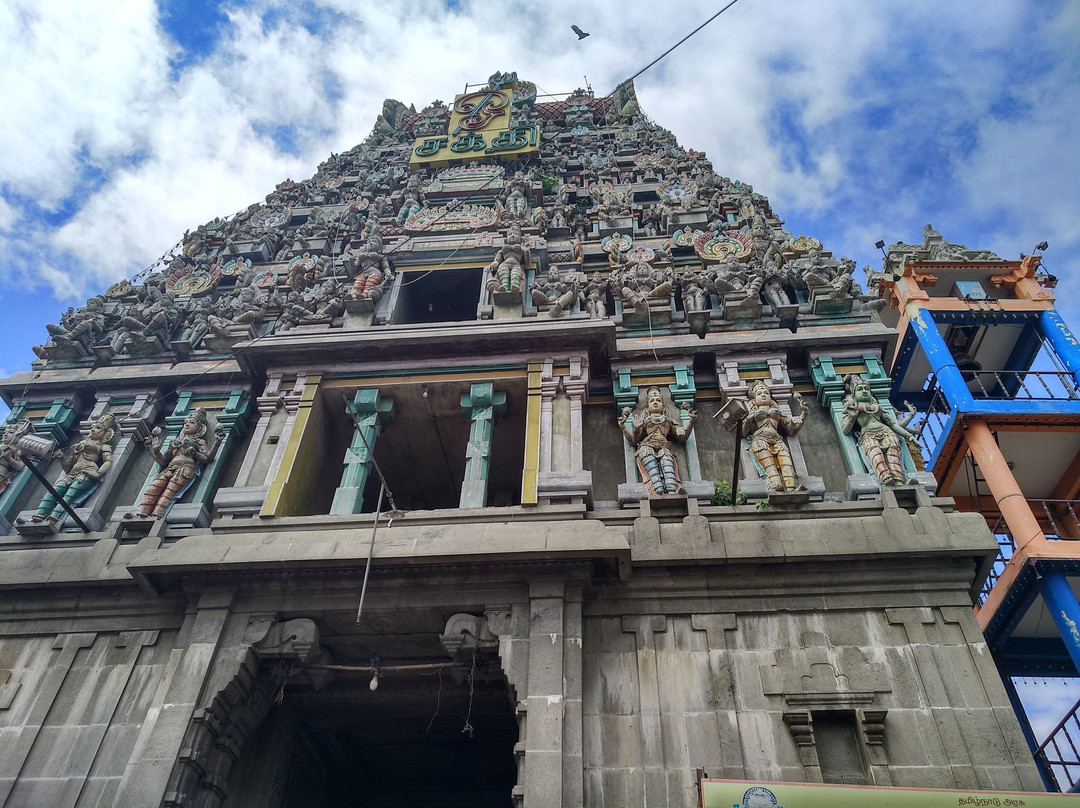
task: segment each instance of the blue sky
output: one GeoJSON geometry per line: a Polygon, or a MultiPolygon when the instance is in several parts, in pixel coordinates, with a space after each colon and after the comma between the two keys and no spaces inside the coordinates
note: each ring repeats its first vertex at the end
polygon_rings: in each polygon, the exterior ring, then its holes
{"type": "MultiPolygon", "coordinates": [[[[330,152],[348,149],[366,137],[386,96],[421,108],[436,98],[446,99],[496,70],[514,70],[549,93],[568,93],[587,81],[604,94],[717,11],[721,2],[683,2],[676,13],[653,15],[646,0],[511,2],[252,2],[97,0],[91,4],[6,0],[0,7],[0,86],[5,88],[5,117],[0,123],[0,306],[5,330],[0,346],[0,378],[29,367],[32,345],[46,340],[45,323],[121,278],[134,275],[174,245],[186,230],[262,199],[282,178],[307,178],[330,152]],[[571,22],[592,34],[580,42],[569,28],[571,22]]],[[[769,198],[792,231],[818,237],[835,253],[878,266],[875,240],[918,242],[928,221],[948,239],[1013,258],[1047,240],[1046,267],[1061,278],[1058,306],[1079,330],[1080,314],[1072,256],[1080,245],[1080,163],[1075,144],[1080,100],[1080,3],[1004,0],[952,3],[928,0],[743,0],[636,81],[639,101],[651,117],[674,132],[683,146],[707,151],[718,173],[750,183],[769,198]]],[[[1053,686],[1035,685],[1043,703],[1053,686]]]]}

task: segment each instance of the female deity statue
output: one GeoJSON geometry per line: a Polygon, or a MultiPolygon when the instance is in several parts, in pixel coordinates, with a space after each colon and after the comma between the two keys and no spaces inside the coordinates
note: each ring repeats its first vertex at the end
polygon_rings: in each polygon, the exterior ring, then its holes
{"type": "Polygon", "coordinates": [[[883,486],[901,485],[905,483],[906,477],[902,459],[902,446],[905,441],[915,438],[913,434],[898,423],[892,414],[874,399],[869,383],[860,376],[852,374],[846,377],[845,384],[848,393],[843,402],[842,430],[845,435],[854,434],[857,438],[861,452],[868,467],[875,475],[883,486]]]}
{"type": "Polygon", "coordinates": [[[687,402],[680,408],[689,412],[689,421],[685,427],[667,412],[660,390],[656,387],[650,387],[646,392],[646,410],[634,418],[629,407],[623,409],[618,421],[623,436],[635,449],[635,456],[638,468],[651,494],[655,496],[685,493],[679,479],[676,459],[671,450],[671,440],[684,443],[689,436],[695,424],[697,413],[687,402]]]}
{"type": "MultiPolygon", "coordinates": [[[[202,466],[211,462],[217,454],[225,434],[220,424],[215,432],[216,440],[213,447],[209,448],[204,437],[208,429],[207,416],[204,409],[198,408],[187,415],[179,433],[171,442],[165,454],[161,453],[162,441],[157,434],[144,441],[149,453],[163,468],[147,489],[137,512],[138,517],[162,517],[172,502],[183,494],[199,474],[202,466]]],[[[136,514],[126,514],[132,518],[136,514]]]]}
{"type": "MultiPolygon", "coordinates": [[[[87,438],[72,445],[67,456],[60,452],[56,454],[64,473],[54,485],[56,491],[71,508],[84,503],[112,465],[112,442],[114,435],[114,418],[110,415],[103,415],[90,424],[87,438]]],[[[30,521],[56,523],[64,516],[64,508],[50,492],[41,501],[30,521]]]]}
{"type": "Polygon", "coordinates": [[[504,244],[497,252],[493,260],[487,269],[491,276],[487,283],[487,289],[496,292],[506,291],[521,292],[525,269],[531,262],[531,249],[522,243],[522,235],[520,227],[514,223],[507,233],[504,244]]]}
{"type": "Polygon", "coordinates": [[[761,474],[766,480],[770,490],[777,493],[801,491],[806,489],[798,484],[790,450],[783,436],[794,436],[803,426],[808,413],[808,409],[799,393],[795,392],[792,397],[800,406],[801,415],[786,415],[774,401],[770,388],[759,379],[751,386],[749,408],[742,425],[743,431],[749,435],[749,447],[761,474]]]}

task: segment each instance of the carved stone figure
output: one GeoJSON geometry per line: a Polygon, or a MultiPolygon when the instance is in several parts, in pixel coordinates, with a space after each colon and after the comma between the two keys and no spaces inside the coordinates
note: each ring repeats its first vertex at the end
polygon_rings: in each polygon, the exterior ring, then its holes
{"type": "Polygon", "coordinates": [[[49,349],[53,347],[69,348],[78,345],[87,351],[105,332],[104,308],[105,300],[98,295],[87,300],[86,305],[78,310],[69,310],[59,324],[47,324],[46,328],[51,337],[51,343],[44,345],[34,346],[33,351],[42,359],[48,358],[49,349]]]}
{"type": "MultiPolygon", "coordinates": [[[[72,445],[66,455],[61,452],[55,453],[65,474],[54,483],[54,488],[67,504],[74,508],[84,503],[112,465],[112,442],[114,435],[114,418],[106,414],[97,419],[90,425],[87,438],[72,445]]],[[[63,507],[52,494],[48,493],[41,501],[31,520],[35,522],[47,521],[54,524],[66,514],[63,507]]]]}
{"type": "MultiPolygon", "coordinates": [[[[215,432],[216,440],[212,448],[208,447],[205,437],[208,427],[206,411],[199,407],[187,415],[179,433],[171,442],[167,450],[163,455],[160,434],[155,434],[146,440],[145,444],[150,454],[163,468],[147,489],[137,512],[138,517],[161,517],[176,498],[182,495],[197,477],[202,467],[214,460],[224,437],[224,430],[220,425],[215,432]]],[[[137,514],[126,514],[126,517],[132,518],[137,514]]]]}
{"type": "Polygon", "coordinates": [[[609,288],[609,284],[607,280],[594,274],[583,292],[585,310],[589,313],[591,319],[603,319],[608,316],[607,305],[607,295],[609,288]]]}
{"type": "Polygon", "coordinates": [[[785,441],[784,436],[794,436],[802,427],[809,411],[799,393],[795,392],[792,397],[800,406],[802,412],[798,415],[786,415],[773,399],[771,390],[765,382],[758,380],[751,386],[748,412],[743,421],[743,432],[749,435],[749,447],[760,474],[766,481],[771,492],[781,492],[804,491],[804,487],[798,484],[790,450],[785,441]]]}
{"type": "Polygon", "coordinates": [[[561,317],[567,309],[571,308],[578,297],[578,284],[573,272],[562,275],[557,267],[551,265],[547,276],[534,283],[531,292],[533,302],[542,307],[547,307],[547,312],[550,317],[555,318],[561,317]]]}
{"type": "Polygon", "coordinates": [[[0,439],[0,493],[4,490],[17,472],[23,469],[25,465],[20,452],[16,445],[19,439],[32,431],[32,424],[27,418],[7,425],[0,439]]]}
{"type": "Polygon", "coordinates": [[[348,251],[347,262],[353,275],[353,287],[352,298],[357,299],[368,299],[375,301],[381,298],[393,275],[389,261],[382,252],[383,242],[376,226],[371,229],[367,239],[358,249],[348,251]]]}
{"type": "Polygon", "coordinates": [[[520,227],[515,224],[509,229],[504,244],[497,252],[493,260],[487,269],[491,276],[487,283],[487,288],[494,292],[507,291],[517,292],[521,290],[525,269],[531,262],[531,252],[529,247],[524,244],[520,227]]]}
{"type": "Polygon", "coordinates": [[[843,402],[842,432],[846,435],[855,435],[868,468],[873,472],[883,486],[902,484],[907,480],[902,460],[903,442],[914,439],[914,435],[898,423],[891,413],[874,398],[869,383],[860,376],[852,374],[846,377],[845,384],[848,393],[843,402]]]}
{"type": "Polygon", "coordinates": [[[504,209],[509,219],[525,220],[529,208],[528,197],[530,186],[528,179],[519,169],[510,181],[507,195],[504,202],[504,209]]]}
{"type": "Polygon", "coordinates": [[[676,459],[671,450],[671,441],[685,442],[692,430],[696,419],[696,411],[686,402],[681,408],[689,413],[688,423],[684,428],[679,419],[668,414],[659,387],[650,387],[646,393],[646,406],[644,411],[634,417],[629,407],[623,408],[618,423],[623,436],[635,449],[635,456],[638,468],[651,494],[656,495],[684,494],[679,475],[676,459]]]}
{"type": "Polygon", "coordinates": [[[613,274],[613,281],[625,306],[629,306],[639,315],[649,314],[649,300],[665,300],[670,296],[673,286],[673,277],[670,267],[654,267],[648,262],[646,253],[636,250],[631,253],[625,266],[621,271],[613,274]]]}
{"type": "Polygon", "coordinates": [[[709,307],[709,299],[708,288],[710,280],[705,274],[699,271],[688,270],[679,274],[679,286],[683,303],[684,311],[689,312],[706,311],[709,307]]]}

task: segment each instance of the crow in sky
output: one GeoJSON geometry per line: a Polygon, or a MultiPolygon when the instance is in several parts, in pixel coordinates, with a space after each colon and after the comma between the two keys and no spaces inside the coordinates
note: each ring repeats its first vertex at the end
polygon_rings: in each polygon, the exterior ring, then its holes
{"type": "Polygon", "coordinates": [[[587,32],[583,32],[577,25],[571,25],[572,30],[577,34],[579,40],[583,39],[591,34],[587,32]]]}

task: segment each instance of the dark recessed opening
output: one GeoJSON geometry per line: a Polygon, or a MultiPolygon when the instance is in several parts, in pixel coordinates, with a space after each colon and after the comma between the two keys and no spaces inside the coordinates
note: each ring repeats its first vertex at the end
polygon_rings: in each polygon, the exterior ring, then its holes
{"type": "Polygon", "coordinates": [[[396,310],[393,317],[393,323],[432,323],[476,320],[483,270],[479,268],[464,269],[443,269],[427,272],[403,272],[396,310]]]}

